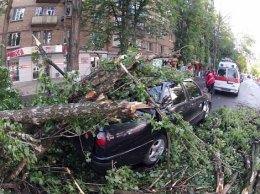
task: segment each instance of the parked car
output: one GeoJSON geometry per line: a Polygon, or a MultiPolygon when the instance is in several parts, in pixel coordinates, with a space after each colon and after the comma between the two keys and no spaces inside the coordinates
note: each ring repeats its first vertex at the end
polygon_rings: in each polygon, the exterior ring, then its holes
{"type": "MultiPolygon", "coordinates": [[[[122,123],[112,124],[104,128],[100,127],[97,131],[96,137],[87,136],[89,141],[92,142],[91,149],[91,166],[99,172],[104,172],[108,169],[111,169],[112,165],[118,166],[127,165],[131,165],[139,163],[143,163],[147,165],[155,164],[162,156],[166,149],[167,145],[167,140],[166,131],[162,130],[152,131],[152,127],[150,123],[144,120],[138,121],[134,120],[130,120],[122,123]]],[[[161,105],[163,111],[167,114],[174,114],[178,113],[182,115],[184,119],[194,125],[196,124],[208,116],[211,107],[211,103],[208,97],[208,95],[204,94],[197,84],[189,78],[179,85],[173,82],[164,82],[157,86],[150,88],[149,93],[154,98],[155,102],[161,105]]],[[[136,114],[141,115],[145,113],[151,114],[154,119],[158,119],[158,114],[155,109],[151,108],[152,109],[142,109],[137,111],[136,114]]]]}
{"type": "Polygon", "coordinates": [[[222,92],[222,91],[232,93],[236,96],[240,95],[239,94],[240,86],[241,82],[240,73],[237,64],[233,62],[229,61],[221,61],[219,64],[218,68],[217,73],[215,76],[215,79],[214,90],[222,92]]]}
{"type": "Polygon", "coordinates": [[[244,80],[244,75],[242,73],[240,76],[240,82],[241,84],[244,80]]]}

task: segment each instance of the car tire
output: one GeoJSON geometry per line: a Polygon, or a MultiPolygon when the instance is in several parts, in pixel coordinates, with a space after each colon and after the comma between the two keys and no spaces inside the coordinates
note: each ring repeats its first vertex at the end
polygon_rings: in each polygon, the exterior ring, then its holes
{"type": "Polygon", "coordinates": [[[234,93],[234,95],[236,98],[239,94],[239,89],[237,93],[234,93]]]}
{"type": "Polygon", "coordinates": [[[147,165],[151,165],[156,163],[161,157],[164,153],[166,149],[167,145],[167,139],[165,135],[161,135],[154,138],[152,145],[149,148],[145,156],[143,163],[147,165]]]}

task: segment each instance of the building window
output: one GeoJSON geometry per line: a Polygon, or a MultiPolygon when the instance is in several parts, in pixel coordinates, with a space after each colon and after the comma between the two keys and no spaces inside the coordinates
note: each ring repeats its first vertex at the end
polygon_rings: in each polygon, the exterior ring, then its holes
{"type": "Polygon", "coordinates": [[[115,17],[114,20],[115,23],[113,24],[116,26],[120,26],[122,22],[122,18],[120,17],[115,17]]]}
{"type": "Polygon", "coordinates": [[[20,44],[20,32],[16,32],[14,33],[10,33],[8,37],[8,46],[19,46],[20,44]]]}
{"type": "Polygon", "coordinates": [[[71,17],[72,15],[72,5],[70,4],[66,6],[66,16],[71,17]]]}
{"type": "Polygon", "coordinates": [[[18,21],[23,19],[25,10],[25,8],[15,8],[14,11],[12,20],[14,21],[18,21]]]}
{"type": "Polygon", "coordinates": [[[53,7],[36,7],[35,12],[35,16],[54,16],[55,14],[55,8],[53,7]]]}
{"type": "Polygon", "coordinates": [[[18,61],[10,61],[12,62],[8,62],[8,67],[10,72],[10,76],[12,81],[19,81],[19,65],[18,61]]]}
{"type": "Polygon", "coordinates": [[[136,24],[138,28],[143,29],[144,29],[144,23],[140,22],[139,22],[136,24]]]}
{"type": "MultiPolygon", "coordinates": [[[[40,42],[41,40],[41,31],[34,31],[33,34],[40,42]]],[[[35,45],[36,45],[36,43],[33,37],[32,40],[32,44],[35,45]]]]}
{"type": "Polygon", "coordinates": [[[142,48],[142,40],[141,39],[137,39],[136,41],[136,45],[138,48],[142,48]]]}
{"type": "Polygon", "coordinates": [[[53,7],[47,7],[45,13],[46,16],[54,16],[55,14],[55,8],[53,7]]]}
{"type": "Polygon", "coordinates": [[[35,14],[35,16],[42,16],[43,14],[43,8],[41,7],[36,7],[35,14]]]}
{"type": "Polygon", "coordinates": [[[173,34],[169,34],[169,40],[172,41],[173,41],[173,34]]]}
{"type": "Polygon", "coordinates": [[[148,52],[149,51],[153,51],[153,43],[148,42],[147,47],[148,52]]]}
{"type": "Polygon", "coordinates": [[[39,76],[39,70],[40,70],[39,66],[35,65],[33,69],[33,79],[37,79],[39,76]]]}
{"type": "Polygon", "coordinates": [[[44,38],[43,43],[46,45],[51,44],[52,36],[52,32],[50,31],[44,31],[44,38]]]}
{"type": "Polygon", "coordinates": [[[164,46],[162,45],[160,45],[160,46],[159,50],[160,48],[159,53],[162,54],[164,53],[164,46]]]}
{"type": "Polygon", "coordinates": [[[64,32],[64,44],[69,44],[70,35],[70,31],[66,31],[68,32],[64,32]]]}
{"type": "Polygon", "coordinates": [[[119,47],[120,44],[119,37],[118,35],[113,35],[112,40],[112,46],[117,47],[119,47]]]}

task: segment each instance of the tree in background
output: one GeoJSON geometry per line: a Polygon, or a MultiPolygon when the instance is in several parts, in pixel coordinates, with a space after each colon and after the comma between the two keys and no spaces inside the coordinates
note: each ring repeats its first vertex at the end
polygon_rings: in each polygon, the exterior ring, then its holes
{"type": "Polygon", "coordinates": [[[247,72],[250,68],[250,60],[251,62],[254,58],[254,54],[252,50],[253,45],[255,44],[255,40],[248,35],[243,35],[241,39],[240,39],[236,49],[236,55],[234,58],[241,72],[247,72]]]}
{"type": "MultiPolygon", "coordinates": [[[[82,0],[73,0],[72,3],[72,11],[71,26],[69,30],[69,37],[67,37],[68,46],[67,67],[67,71],[70,72],[73,70],[79,70],[79,63],[80,37],[81,24],[82,4],[82,0]]],[[[65,7],[67,3],[65,0],[65,7]]],[[[67,33],[66,30],[65,33],[67,33]]]]}
{"type": "Polygon", "coordinates": [[[258,65],[253,65],[251,69],[251,74],[256,77],[260,77],[260,66],[258,65]]]}
{"type": "Polygon", "coordinates": [[[178,0],[180,1],[176,1],[175,7],[177,15],[176,30],[175,29],[176,39],[176,48],[182,48],[186,46],[188,47],[182,52],[184,62],[186,63],[196,59],[202,63],[208,63],[210,60],[210,43],[212,39],[212,36],[215,23],[214,6],[213,1],[207,1],[201,0],[195,1],[191,0],[187,1],[182,1],[178,0]]]}
{"type": "Polygon", "coordinates": [[[248,70],[247,65],[247,60],[245,56],[241,53],[238,53],[237,55],[236,62],[239,68],[240,72],[246,72],[248,70]]]}
{"type": "Polygon", "coordinates": [[[214,31],[212,42],[212,51],[211,49],[212,57],[212,62],[215,69],[218,63],[222,59],[227,57],[233,59],[233,61],[236,57],[237,51],[236,53],[235,44],[235,39],[231,29],[228,22],[225,20],[227,20],[224,16],[219,13],[216,19],[216,25],[214,31]]]}
{"type": "Polygon", "coordinates": [[[104,0],[100,1],[92,0],[86,0],[83,7],[84,11],[84,19],[88,27],[90,38],[87,47],[94,50],[101,49],[108,45],[111,41],[112,36],[115,35],[119,43],[119,53],[125,53],[130,46],[138,46],[138,40],[142,39],[147,31],[151,36],[158,37],[162,36],[172,31],[170,27],[171,23],[168,19],[172,17],[172,10],[169,5],[168,0],[158,1],[160,0],[118,0],[114,1],[110,0],[104,0]]]}

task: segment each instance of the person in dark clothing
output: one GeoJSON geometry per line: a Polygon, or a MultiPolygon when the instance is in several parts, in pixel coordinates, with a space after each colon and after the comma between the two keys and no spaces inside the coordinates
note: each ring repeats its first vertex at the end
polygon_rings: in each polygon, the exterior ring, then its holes
{"type": "Polygon", "coordinates": [[[214,74],[212,72],[208,71],[205,78],[205,82],[209,93],[213,94],[214,89],[215,79],[214,74]]]}

